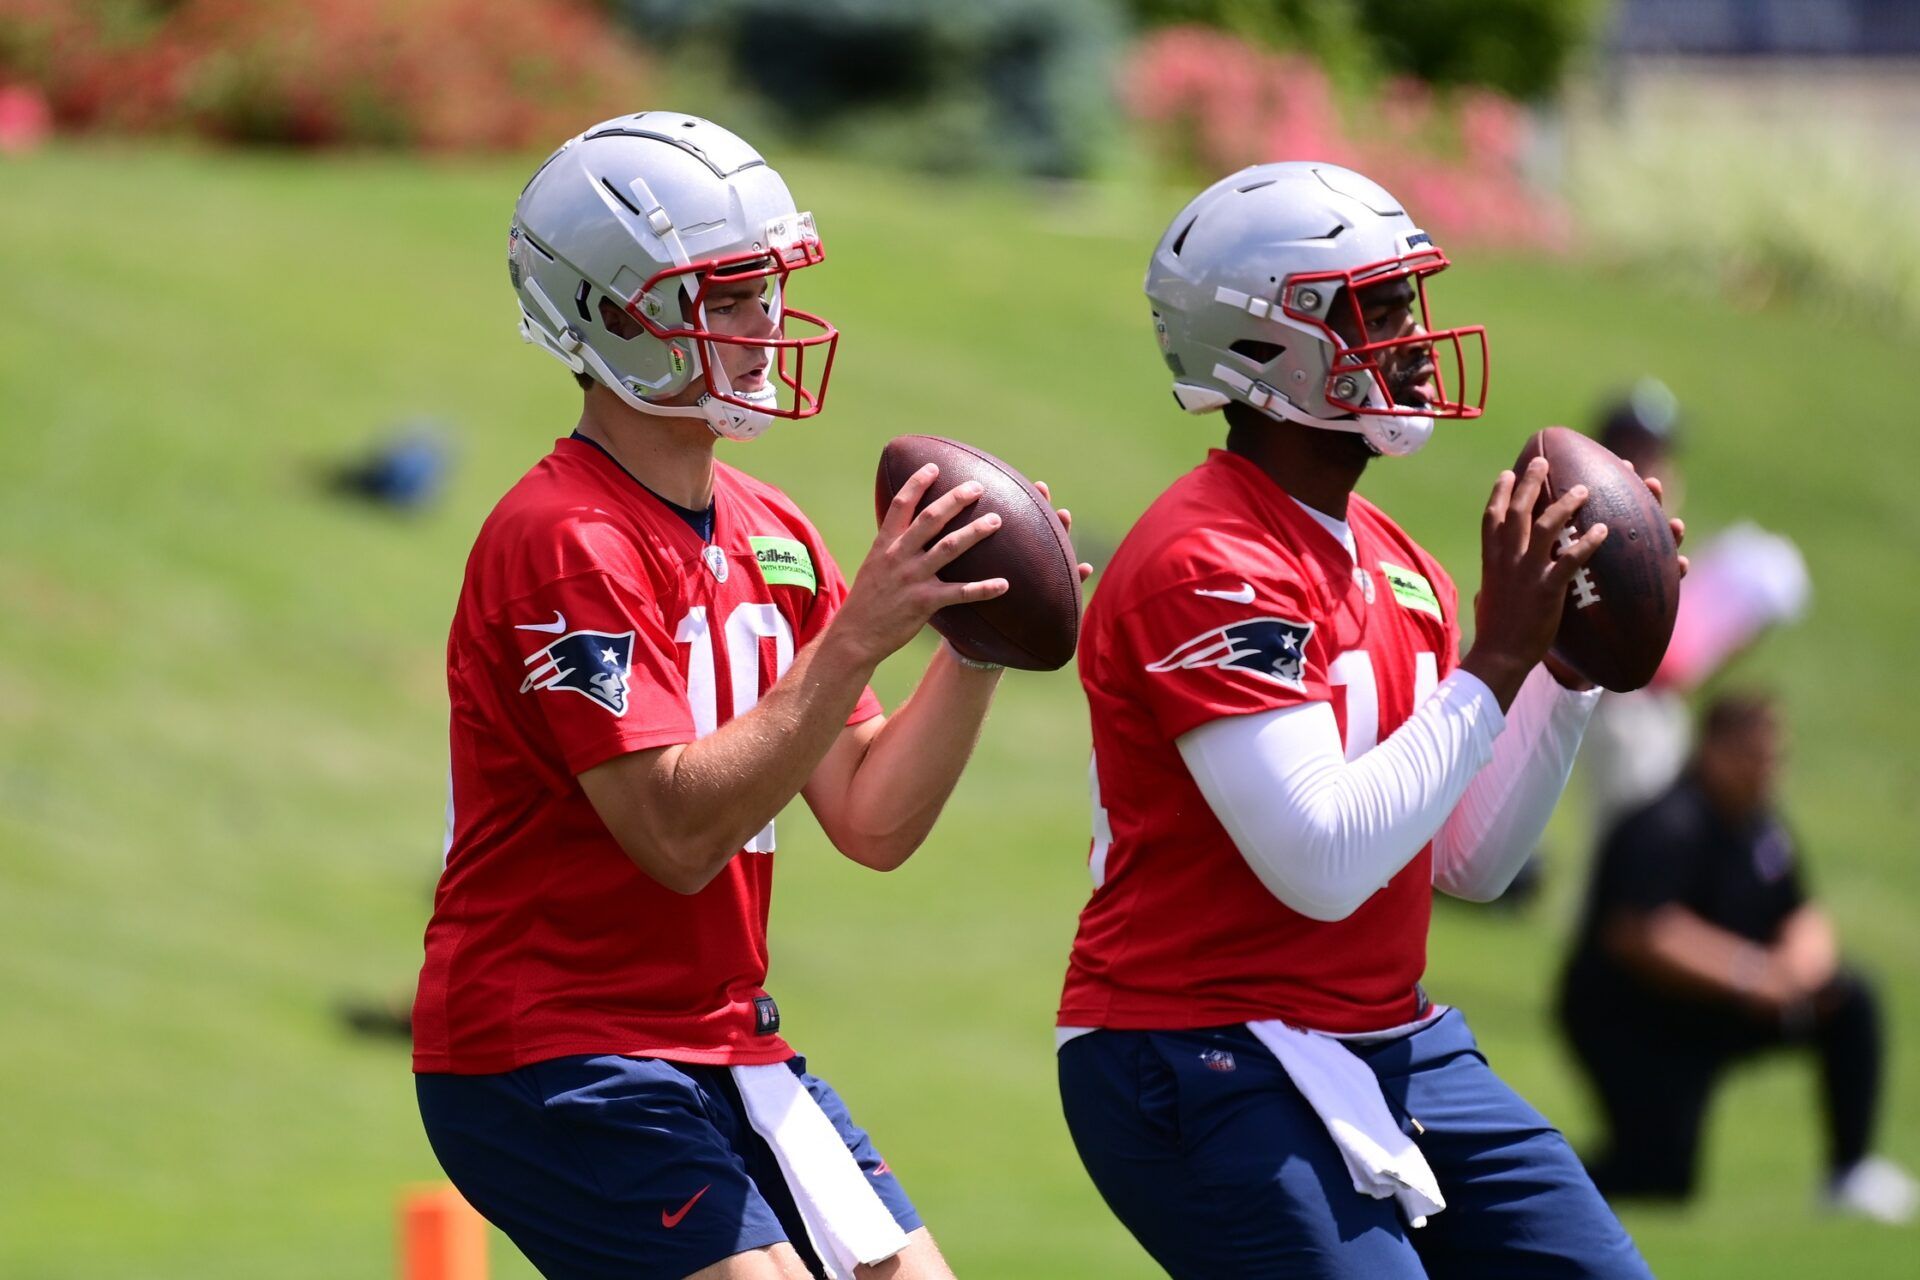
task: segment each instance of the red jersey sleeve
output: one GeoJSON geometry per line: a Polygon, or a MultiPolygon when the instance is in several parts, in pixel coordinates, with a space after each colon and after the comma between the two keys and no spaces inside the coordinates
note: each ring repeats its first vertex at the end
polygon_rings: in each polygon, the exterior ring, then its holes
{"type": "Polygon", "coordinates": [[[1115,621],[1143,703],[1170,740],[1211,720],[1330,699],[1325,642],[1308,601],[1311,595],[1292,568],[1265,548],[1231,545],[1219,539],[1200,549],[1179,548],[1174,582],[1151,588],[1115,621]]]}
{"type": "Polygon", "coordinates": [[[588,570],[554,580],[521,597],[492,624],[500,651],[511,656],[499,676],[532,702],[570,772],[577,774],[624,753],[693,741],[696,734],[676,646],[655,604],[631,584],[604,570],[588,570]]]}

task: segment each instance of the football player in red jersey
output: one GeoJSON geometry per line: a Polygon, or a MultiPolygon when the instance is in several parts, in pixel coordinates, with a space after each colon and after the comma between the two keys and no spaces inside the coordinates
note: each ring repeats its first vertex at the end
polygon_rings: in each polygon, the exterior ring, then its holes
{"type": "Polygon", "coordinates": [[[1325,163],[1251,167],[1208,188],[1179,214],[1156,247],[1145,284],[1177,401],[1191,413],[1225,410],[1228,440],[1154,502],[1119,548],[1086,615],[1078,661],[1093,720],[1094,892],[1080,919],[1058,1017],[1063,1107],[1080,1156],[1110,1207],[1174,1277],[1646,1277],[1646,1266],[1560,1135],[1490,1071],[1460,1013],[1430,1001],[1420,986],[1433,889],[1478,901],[1498,896],[1531,849],[1561,791],[1596,695],[1570,671],[1543,666],[1570,579],[1607,536],[1603,524],[1554,551],[1587,492],[1580,486],[1542,505],[1545,464],[1500,476],[1485,507],[1474,645],[1462,659],[1456,590],[1442,566],[1354,488],[1373,457],[1414,453],[1440,420],[1478,417],[1487,373],[1483,331],[1431,328],[1425,285],[1448,261],[1387,191],[1360,175],[1325,163]]]}
{"type": "Polygon", "coordinates": [[[508,247],[524,336],[570,366],[586,392],[578,427],[509,491],[483,525],[469,560],[448,644],[452,768],[448,839],[412,1020],[419,1105],[434,1151],[457,1187],[549,1276],[569,1280],[768,1280],[812,1276],[940,1280],[951,1275],[891,1170],[833,1092],[780,1037],[779,1011],[764,987],[776,813],[802,794],[834,844],[852,860],[885,871],[909,858],[933,824],[971,751],[998,677],[941,647],[908,703],[888,718],[866,684],[877,663],[913,638],[937,608],[1001,594],[1004,579],[947,585],[934,574],[998,525],[992,514],[939,537],[979,492],[966,484],[914,515],[937,469],[925,467],[899,491],[850,589],[811,524],[780,491],[714,460],[715,439],[750,440],[780,418],[810,418],[822,406],[838,332],[787,302],[790,276],[823,260],[820,238],[779,177],[741,138],[697,117],[652,111],[605,122],[569,141],[542,165],[519,196],[508,247]]]}

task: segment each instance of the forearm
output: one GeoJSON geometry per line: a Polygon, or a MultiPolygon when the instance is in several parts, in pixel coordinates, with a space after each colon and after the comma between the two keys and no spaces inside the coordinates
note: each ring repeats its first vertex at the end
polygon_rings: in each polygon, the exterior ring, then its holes
{"type": "Polygon", "coordinates": [[[793,799],[842,730],[873,668],[850,646],[835,643],[831,631],[796,653],[789,669],[750,710],[731,719],[703,739],[650,754],[652,759],[637,766],[618,759],[581,775],[582,784],[620,843],[642,868],[668,886],[682,892],[697,892],[793,799]]]}
{"type": "Polygon", "coordinates": [[[1624,913],[1609,924],[1606,945],[1618,958],[1656,984],[1679,991],[1735,1002],[1777,1006],[1791,997],[1784,975],[1767,948],[1707,921],[1687,908],[1671,904],[1646,913],[1624,913]]]}
{"type": "Polygon", "coordinates": [[[955,786],[976,743],[1002,673],[965,667],[942,643],[911,696],[888,720],[869,744],[848,781],[831,836],[846,855],[875,869],[889,870],[903,863],[924,841],[955,786]]]}
{"type": "Polygon", "coordinates": [[[1476,775],[1434,840],[1433,880],[1436,887],[1455,897],[1487,902],[1504,892],[1536,845],[1564,789],[1587,724],[1599,697],[1598,691],[1577,692],[1564,688],[1542,664],[1529,675],[1509,709],[1507,725],[1496,741],[1491,762],[1476,775]]]}
{"type": "Polygon", "coordinates": [[[1819,990],[1832,980],[1839,967],[1837,940],[1828,917],[1816,906],[1809,904],[1799,908],[1784,922],[1772,952],[1779,964],[1800,988],[1809,993],[1819,990]]]}
{"type": "Polygon", "coordinates": [[[1492,694],[1476,677],[1459,672],[1445,680],[1388,739],[1350,763],[1345,760],[1331,707],[1324,703],[1209,722],[1179,738],[1179,752],[1211,808],[1263,884],[1286,905],[1317,920],[1337,920],[1350,914],[1413,859],[1440,827],[1477,771],[1488,761],[1504,720],[1492,694]]]}

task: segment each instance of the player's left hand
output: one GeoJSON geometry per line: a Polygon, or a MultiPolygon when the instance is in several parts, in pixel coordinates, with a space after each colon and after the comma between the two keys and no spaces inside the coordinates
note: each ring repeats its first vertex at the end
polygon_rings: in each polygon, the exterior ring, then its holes
{"type": "MultiPolygon", "coordinates": [[[[1072,514],[1067,508],[1055,508],[1056,513],[1064,528],[1071,532],[1072,514]]],[[[1092,565],[1087,562],[1080,562],[1077,567],[1080,582],[1084,583],[1089,579],[1093,571],[1092,565]]],[[[1051,502],[1050,488],[1046,482],[1037,480],[1033,483],[1047,501],[1051,502]]]]}

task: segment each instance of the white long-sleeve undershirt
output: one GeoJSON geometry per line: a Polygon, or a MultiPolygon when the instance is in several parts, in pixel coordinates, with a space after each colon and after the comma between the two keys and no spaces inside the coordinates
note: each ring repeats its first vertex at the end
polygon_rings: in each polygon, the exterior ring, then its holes
{"type": "Polygon", "coordinates": [[[1600,690],[1568,691],[1543,665],[1535,667],[1507,712],[1507,726],[1496,738],[1493,758],[1474,778],[1433,841],[1433,884],[1449,895],[1478,902],[1492,901],[1505,891],[1535,848],[1567,783],[1586,728],[1600,698],[1600,690]]]}
{"type": "Polygon", "coordinates": [[[1435,884],[1448,893],[1484,900],[1502,892],[1533,847],[1564,784],[1596,695],[1565,692],[1542,667],[1534,670],[1505,717],[1486,684],[1463,670],[1452,673],[1387,739],[1349,763],[1330,704],[1322,702],[1212,721],[1183,734],[1176,745],[1205,799],[1257,876],[1276,897],[1299,913],[1327,922],[1347,917],[1402,869],[1432,839],[1435,843],[1435,884]]]}

